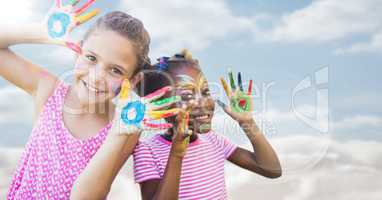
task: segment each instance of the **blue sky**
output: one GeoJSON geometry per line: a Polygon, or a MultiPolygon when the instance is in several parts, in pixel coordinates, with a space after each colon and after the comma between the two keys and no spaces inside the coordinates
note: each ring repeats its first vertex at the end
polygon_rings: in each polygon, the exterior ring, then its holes
{"type": "MultiPolygon", "coordinates": [[[[382,71],[382,16],[377,9],[382,7],[378,0],[357,1],[323,0],[318,1],[298,0],[283,1],[269,0],[214,0],[180,1],[121,0],[99,0],[92,8],[101,8],[103,13],[113,10],[121,10],[130,13],[143,21],[152,36],[151,57],[172,54],[183,48],[189,48],[200,62],[207,77],[211,83],[217,83],[220,76],[224,75],[230,67],[236,72],[241,71],[245,78],[253,78],[260,90],[263,84],[273,84],[268,91],[266,100],[267,106],[266,112],[276,113],[271,121],[277,128],[277,136],[296,134],[313,134],[319,132],[295,117],[291,109],[292,90],[306,77],[325,67],[329,70],[328,88],[329,94],[329,133],[336,138],[348,140],[354,138],[372,140],[381,140],[382,118],[381,96],[378,92],[382,87],[379,77],[382,71]]],[[[66,50],[58,47],[27,45],[20,45],[12,49],[33,61],[46,67],[51,71],[59,75],[71,69],[74,57],[66,50]]],[[[31,123],[18,118],[6,119],[12,104],[0,93],[0,120],[0,127],[7,132],[2,135],[1,144],[8,145],[22,145],[31,129],[31,123]],[[17,135],[23,140],[8,139],[17,135]]],[[[15,0],[12,4],[1,6],[1,23],[6,24],[9,17],[14,17],[13,24],[42,20],[45,13],[51,5],[37,1],[15,0]],[[15,10],[17,4],[24,15],[17,15],[9,10],[15,10]]],[[[296,96],[296,104],[302,108],[315,106],[316,90],[311,88],[296,96]]],[[[13,86],[0,79],[0,88],[18,97],[27,98],[22,94],[12,90],[13,86]]],[[[78,40],[90,24],[86,24],[72,34],[78,40]]],[[[263,100],[258,96],[255,100],[258,111],[262,111],[263,100]]],[[[22,109],[32,105],[14,107],[13,113],[23,113],[22,109]]],[[[310,114],[315,114],[308,110],[301,111],[310,114]]]]}

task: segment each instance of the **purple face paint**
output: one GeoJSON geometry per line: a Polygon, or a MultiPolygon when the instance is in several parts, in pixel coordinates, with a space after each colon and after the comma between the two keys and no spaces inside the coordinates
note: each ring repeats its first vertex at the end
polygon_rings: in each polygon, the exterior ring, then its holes
{"type": "Polygon", "coordinates": [[[114,81],[110,83],[109,84],[109,89],[116,95],[118,95],[120,93],[121,89],[121,87],[122,81],[114,81]]]}

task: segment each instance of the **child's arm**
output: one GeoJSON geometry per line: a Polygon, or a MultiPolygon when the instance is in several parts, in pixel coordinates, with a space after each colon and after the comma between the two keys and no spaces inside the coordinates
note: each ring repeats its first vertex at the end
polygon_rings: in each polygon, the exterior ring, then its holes
{"type": "MultiPolygon", "coordinates": [[[[71,191],[71,199],[105,199],[109,192],[113,181],[123,165],[133,152],[138,141],[140,132],[141,132],[143,127],[140,124],[138,128],[134,123],[127,127],[122,118],[123,114],[123,109],[130,103],[137,103],[137,101],[130,101],[129,96],[130,96],[131,86],[128,80],[124,80],[119,96],[118,104],[115,113],[112,127],[108,135],[106,140],[101,147],[90,161],[84,170],[75,182],[71,191]]],[[[163,88],[145,97],[145,100],[151,103],[162,96],[169,90],[165,88],[163,88]]],[[[146,107],[150,107],[143,114],[146,116],[147,112],[153,111],[162,112],[166,112],[166,110],[159,110],[172,104],[170,101],[170,104],[163,104],[154,108],[151,104],[146,104],[146,107]]],[[[162,117],[158,117],[157,119],[173,116],[177,113],[175,112],[162,117]]],[[[140,80],[137,77],[134,81],[133,85],[140,80]]],[[[138,113],[137,116],[143,113],[138,113]]],[[[139,77],[140,75],[135,76],[139,77]]]]}
{"type": "Polygon", "coordinates": [[[179,190],[181,171],[182,163],[184,155],[185,156],[191,133],[188,129],[188,113],[181,111],[177,117],[178,126],[177,126],[175,135],[174,135],[172,144],[169,156],[164,174],[161,180],[156,179],[146,181],[140,184],[142,197],[143,200],[161,199],[165,200],[178,199],[179,195],[179,190]]]}
{"type": "Polygon", "coordinates": [[[46,70],[41,67],[34,64],[27,60],[22,58],[11,51],[9,47],[13,45],[27,43],[51,43],[52,41],[48,38],[44,32],[43,26],[39,24],[29,24],[20,26],[11,27],[4,27],[0,28],[0,75],[13,84],[22,89],[31,95],[35,96],[38,86],[39,80],[49,77],[52,79],[53,75],[49,74],[46,70]]]}
{"type": "Polygon", "coordinates": [[[8,47],[19,44],[52,44],[65,46],[77,52],[80,51],[80,47],[72,42],[70,42],[69,35],[72,30],[78,26],[94,17],[98,12],[97,9],[84,15],[83,13],[95,0],[89,0],[83,7],[76,9],[73,7],[81,0],[71,1],[72,5],[63,5],[61,0],[56,0],[54,6],[46,16],[46,21],[39,23],[19,24],[12,26],[1,26],[0,31],[0,75],[13,84],[22,89],[31,95],[35,97],[39,87],[40,80],[55,80],[55,76],[49,74],[46,70],[39,66],[34,64],[27,60],[22,58],[11,51],[8,47]]]}
{"type": "Polygon", "coordinates": [[[90,199],[94,200],[101,199],[105,199],[110,190],[113,181],[128,158],[130,157],[139,138],[139,134],[123,135],[112,133],[110,132],[103,144],[91,160],[85,169],[77,179],[72,188],[70,199],[75,200],[81,200],[90,199]]]}
{"type": "Polygon", "coordinates": [[[217,102],[229,116],[239,123],[243,130],[246,134],[251,143],[253,148],[253,152],[244,149],[239,147],[228,157],[229,161],[241,167],[269,178],[277,178],[281,176],[282,172],[281,166],[278,158],[272,147],[257,126],[252,114],[253,108],[253,99],[251,95],[252,91],[252,81],[250,81],[248,91],[244,91],[242,83],[241,74],[238,72],[238,86],[235,85],[232,73],[230,71],[229,77],[231,88],[228,87],[228,85],[222,77],[221,81],[224,89],[230,101],[230,105],[228,106],[218,100],[217,102]]]}
{"type": "Polygon", "coordinates": [[[233,163],[241,167],[269,178],[277,178],[281,176],[282,172],[281,166],[278,158],[274,150],[257,126],[254,120],[252,120],[244,123],[240,123],[240,125],[246,134],[252,145],[253,152],[247,150],[239,147],[229,156],[228,160],[233,163]]]}

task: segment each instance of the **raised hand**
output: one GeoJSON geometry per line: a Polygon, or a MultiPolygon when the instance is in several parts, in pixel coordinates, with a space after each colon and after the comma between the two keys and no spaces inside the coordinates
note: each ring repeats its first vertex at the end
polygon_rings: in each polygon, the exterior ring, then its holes
{"type": "Polygon", "coordinates": [[[143,130],[160,130],[165,129],[172,128],[173,125],[169,123],[152,123],[156,120],[162,119],[176,115],[180,110],[177,108],[165,110],[160,110],[173,104],[181,100],[180,96],[175,96],[158,100],[160,98],[168,92],[172,90],[171,86],[160,89],[155,92],[137,100],[133,100],[130,98],[131,86],[129,80],[124,80],[119,95],[116,109],[116,113],[113,125],[114,130],[121,134],[128,134],[139,133],[143,130]],[[119,130],[115,130],[116,127],[119,130]]]}
{"type": "Polygon", "coordinates": [[[249,85],[247,93],[244,91],[241,74],[239,71],[238,76],[238,88],[236,85],[233,76],[232,71],[229,72],[230,88],[227,83],[223,77],[221,79],[221,83],[226,93],[226,94],[230,101],[229,107],[219,100],[215,100],[224,110],[228,114],[235,120],[242,124],[243,123],[251,121],[253,119],[252,115],[253,107],[253,99],[251,95],[252,93],[252,81],[251,79],[249,85]]]}
{"type": "Polygon", "coordinates": [[[93,10],[85,14],[84,13],[96,0],[89,0],[83,5],[79,8],[74,8],[81,0],[68,0],[66,4],[63,3],[62,0],[55,0],[55,4],[48,13],[46,17],[46,30],[50,39],[61,45],[65,46],[69,48],[77,53],[81,54],[81,47],[74,42],[70,41],[69,35],[72,30],[78,26],[88,21],[99,13],[98,9],[93,10]]]}
{"type": "Polygon", "coordinates": [[[192,132],[189,128],[189,111],[183,109],[181,110],[180,110],[176,118],[176,122],[177,124],[173,135],[172,142],[172,146],[171,153],[177,156],[181,157],[185,156],[188,145],[190,141],[190,138],[192,134],[192,132]]]}

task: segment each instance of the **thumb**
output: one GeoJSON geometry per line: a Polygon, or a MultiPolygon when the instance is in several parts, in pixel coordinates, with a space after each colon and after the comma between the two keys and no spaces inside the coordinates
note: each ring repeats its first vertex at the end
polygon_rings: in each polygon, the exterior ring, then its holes
{"type": "Polygon", "coordinates": [[[231,110],[230,106],[227,105],[221,101],[217,99],[216,102],[229,116],[234,118],[235,117],[235,113],[231,110]]]}

